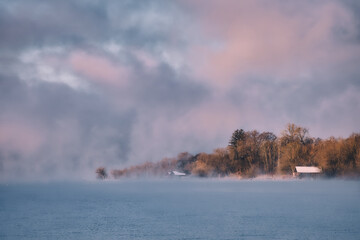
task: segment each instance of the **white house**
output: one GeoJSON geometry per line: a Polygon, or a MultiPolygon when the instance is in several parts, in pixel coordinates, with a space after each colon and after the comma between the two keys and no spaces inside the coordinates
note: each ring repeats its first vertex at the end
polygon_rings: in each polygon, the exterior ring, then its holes
{"type": "Polygon", "coordinates": [[[296,166],[295,169],[295,173],[294,175],[299,177],[306,176],[315,176],[321,173],[322,173],[322,169],[318,167],[314,166],[296,166]]]}

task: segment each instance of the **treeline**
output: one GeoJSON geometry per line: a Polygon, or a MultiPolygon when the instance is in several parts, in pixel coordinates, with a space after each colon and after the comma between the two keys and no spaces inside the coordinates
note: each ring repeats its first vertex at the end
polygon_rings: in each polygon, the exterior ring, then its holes
{"type": "Polygon", "coordinates": [[[180,154],[174,158],[166,158],[156,163],[147,162],[143,164],[120,170],[112,170],[111,174],[114,178],[138,176],[165,176],[169,171],[176,170],[189,174],[202,177],[217,177],[232,176],[253,177],[259,174],[292,174],[295,170],[295,166],[319,166],[327,176],[360,176],[360,134],[355,133],[345,139],[331,137],[325,140],[310,137],[307,129],[293,124],[288,124],[286,129],[282,133],[280,137],[270,132],[246,131],[242,129],[234,131],[226,148],[221,148],[215,149],[211,154],[203,153],[193,155],[186,152],[180,154]]]}

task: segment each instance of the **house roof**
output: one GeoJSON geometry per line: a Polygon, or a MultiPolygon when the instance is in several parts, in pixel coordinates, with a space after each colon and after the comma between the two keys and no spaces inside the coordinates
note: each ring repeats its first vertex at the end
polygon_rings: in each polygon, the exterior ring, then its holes
{"type": "Polygon", "coordinates": [[[321,168],[313,166],[296,166],[295,169],[296,167],[296,172],[301,173],[320,173],[322,172],[321,168]]]}

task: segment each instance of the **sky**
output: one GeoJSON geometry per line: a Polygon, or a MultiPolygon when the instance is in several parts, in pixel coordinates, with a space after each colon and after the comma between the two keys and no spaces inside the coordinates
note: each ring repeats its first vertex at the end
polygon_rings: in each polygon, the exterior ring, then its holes
{"type": "Polygon", "coordinates": [[[191,153],[212,152],[215,148],[226,147],[233,131],[237,129],[269,131],[279,135],[289,122],[308,128],[311,136],[325,138],[332,136],[347,137],[360,129],[360,3],[355,0],[306,0],[302,1],[264,0],[181,0],[175,1],[119,0],[53,0],[1,0],[0,5],[0,180],[25,179],[90,179],[95,177],[95,169],[100,166],[115,169],[150,161],[154,162],[186,151],[191,153]]]}

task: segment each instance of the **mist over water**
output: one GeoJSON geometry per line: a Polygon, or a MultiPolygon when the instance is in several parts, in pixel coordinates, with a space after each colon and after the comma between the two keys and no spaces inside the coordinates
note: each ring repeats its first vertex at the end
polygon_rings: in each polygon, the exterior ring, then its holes
{"type": "Polygon", "coordinates": [[[360,181],[324,180],[295,180],[283,181],[198,179],[186,178],[169,178],[171,179],[134,180],[87,182],[36,183],[0,185],[0,239],[7,239],[357,239],[360,235],[360,181]]]}
{"type": "Polygon", "coordinates": [[[231,0],[224,1],[206,0],[186,1],[142,0],[133,1],[67,0],[34,0],[22,1],[0,0],[0,239],[107,239],[167,240],[172,239],[360,239],[360,181],[321,181],[297,180],[277,181],[177,178],[167,178],[168,171],[180,171],[188,175],[205,177],[230,176],[252,177],[262,174],[269,176],[293,173],[295,166],[318,166],[326,176],[359,176],[360,116],[360,0],[299,1],[231,0]],[[286,123],[294,123],[291,136],[282,139],[286,123]],[[95,177],[108,178],[104,181],[95,181],[95,177]],[[139,176],[144,179],[124,179],[139,176]],[[163,179],[150,179],[161,175],[163,179]],[[305,136],[309,128],[309,139],[305,136]]]}

